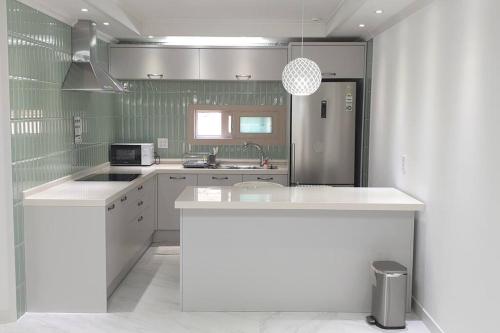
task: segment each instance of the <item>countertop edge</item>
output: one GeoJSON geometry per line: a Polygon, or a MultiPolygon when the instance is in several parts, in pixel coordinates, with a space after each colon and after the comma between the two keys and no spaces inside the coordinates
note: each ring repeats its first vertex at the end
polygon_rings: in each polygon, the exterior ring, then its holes
{"type": "Polygon", "coordinates": [[[184,209],[201,210],[199,209],[214,210],[220,209],[229,210],[241,210],[245,209],[260,210],[327,210],[350,211],[422,211],[424,208],[424,204],[404,204],[372,203],[357,203],[353,204],[333,203],[326,204],[316,203],[275,203],[269,204],[257,203],[253,204],[249,203],[237,203],[233,202],[219,203],[212,203],[208,202],[204,203],[196,202],[181,202],[175,201],[175,208],[180,209],[184,209]]]}

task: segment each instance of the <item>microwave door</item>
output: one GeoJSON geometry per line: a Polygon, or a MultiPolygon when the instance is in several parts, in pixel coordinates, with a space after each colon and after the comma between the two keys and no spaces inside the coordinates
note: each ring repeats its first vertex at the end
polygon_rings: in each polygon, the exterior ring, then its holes
{"type": "Polygon", "coordinates": [[[111,149],[111,163],[114,165],[141,165],[141,145],[134,146],[126,145],[123,146],[115,145],[111,149]]]}

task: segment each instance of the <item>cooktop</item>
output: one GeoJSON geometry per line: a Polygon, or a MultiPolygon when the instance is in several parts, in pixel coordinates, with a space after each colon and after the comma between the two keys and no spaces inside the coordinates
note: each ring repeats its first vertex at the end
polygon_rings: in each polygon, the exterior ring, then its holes
{"type": "Polygon", "coordinates": [[[109,173],[105,174],[94,174],[78,179],[75,180],[78,181],[116,181],[129,182],[135,179],[141,175],[142,174],[136,174],[116,173],[109,173]]]}

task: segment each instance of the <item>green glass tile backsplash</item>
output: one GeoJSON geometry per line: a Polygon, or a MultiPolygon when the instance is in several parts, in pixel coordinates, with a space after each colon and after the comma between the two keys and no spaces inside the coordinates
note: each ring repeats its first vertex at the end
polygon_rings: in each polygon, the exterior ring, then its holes
{"type": "MultiPolygon", "coordinates": [[[[8,19],[9,73],[11,116],[15,235],[16,251],[16,271],[18,315],[22,315],[26,309],[24,254],[24,230],[22,200],[22,191],[75,172],[108,161],[108,145],[115,140],[115,125],[117,121],[115,111],[115,95],[80,92],[62,92],[61,87],[71,60],[71,27],[14,0],[7,0],[8,19]],[[81,116],[83,121],[83,144],[75,145],[73,141],[73,116],[81,116]]],[[[107,63],[107,45],[99,40],[98,53],[104,58],[103,62],[107,63]]]]}
{"type": "MultiPolygon", "coordinates": [[[[280,82],[248,81],[227,81],[223,82],[213,81],[143,81],[127,81],[130,92],[117,97],[117,108],[120,115],[119,122],[116,127],[120,141],[135,142],[156,142],[156,138],[169,138],[169,149],[157,149],[162,158],[180,158],[189,148],[186,142],[185,125],[186,114],[189,104],[236,105],[262,105],[287,106],[288,95],[280,82]]],[[[219,145],[219,157],[240,159],[257,158],[259,154],[254,150],[243,151],[241,145],[219,145]]],[[[272,145],[264,147],[272,159],[286,159],[288,151],[285,145],[272,145]]],[[[192,145],[191,152],[210,151],[213,146],[205,145],[192,145]]]]}

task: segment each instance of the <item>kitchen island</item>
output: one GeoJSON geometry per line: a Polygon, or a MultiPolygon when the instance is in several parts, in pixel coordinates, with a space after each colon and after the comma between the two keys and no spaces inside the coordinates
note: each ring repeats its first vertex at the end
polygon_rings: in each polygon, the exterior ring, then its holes
{"type": "Polygon", "coordinates": [[[408,268],[407,310],[410,310],[413,249],[414,213],[424,208],[423,203],[393,188],[336,188],[324,186],[261,188],[217,187],[187,187],[174,203],[181,211],[181,299],[183,311],[306,311],[369,312],[371,304],[371,262],[375,260],[395,260],[408,268]]]}

